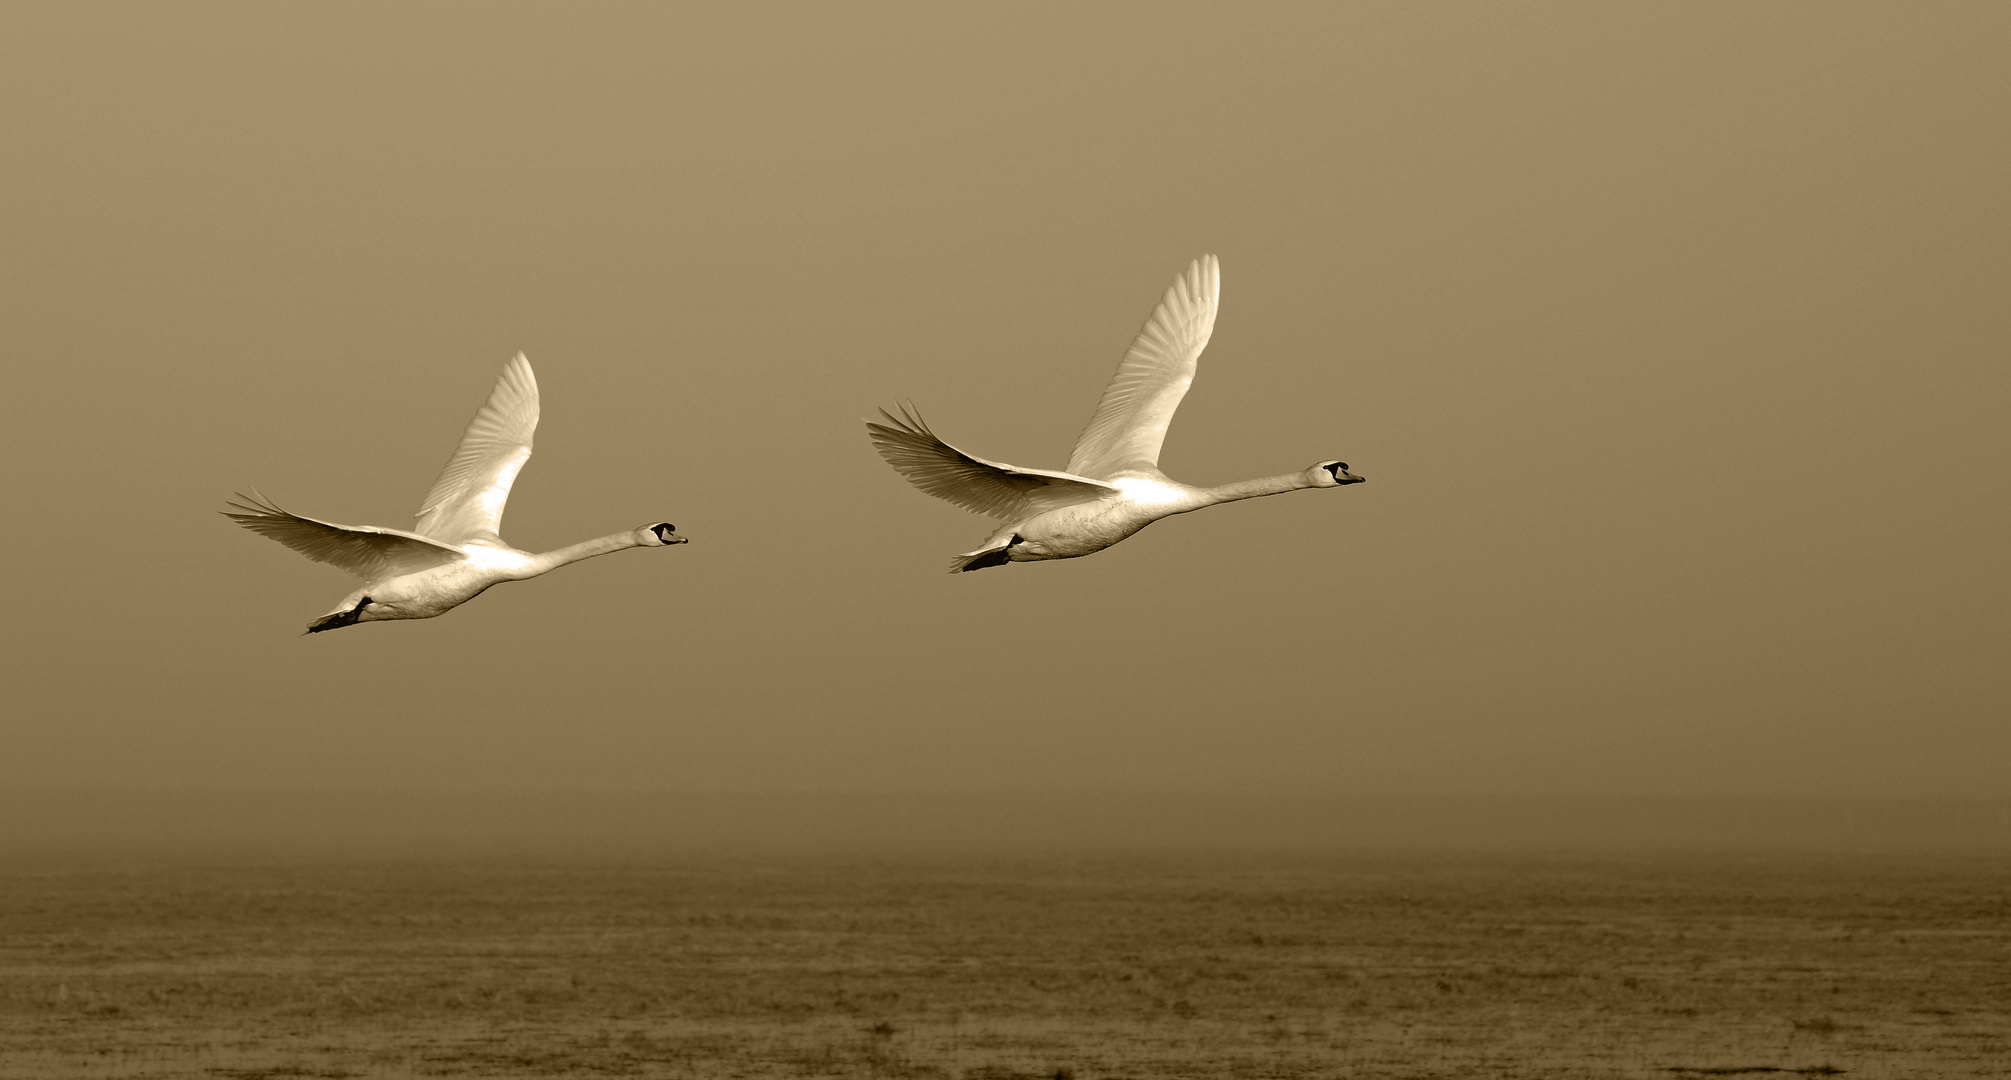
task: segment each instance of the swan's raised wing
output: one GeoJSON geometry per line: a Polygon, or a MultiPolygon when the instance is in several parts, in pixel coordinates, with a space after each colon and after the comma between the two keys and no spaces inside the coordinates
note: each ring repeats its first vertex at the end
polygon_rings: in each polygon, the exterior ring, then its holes
{"type": "Polygon", "coordinates": [[[1068,467],[1069,473],[1105,479],[1143,470],[1155,470],[1167,427],[1192,381],[1199,357],[1210,337],[1219,301],[1219,263],[1214,255],[1196,260],[1170,287],[1122,361],[1089,424],[1078,439],[1068,467]]]}
{"type": "Polygon", "coordinates": [[[532,438],[539,416],[539,391],[528,360],[521,352],[506,365],[489,398],[475,416],[420,509],[414,531],[447,544],[465,544],[473,539],[501,543],[498,533],[503,512],[513,481],[532,452],[532,438]]]}
{"type": "Polygon", "coordinates": [[[240,495],[229,505],[241,512],[222,512],[237,524],[286,545],[313,560],[332,564],[370,583],[424,570],[461,558],[462,552],[420,535],[387,528],[335,524],[295,515],[262,498],[240,495]]]}
{"type": "Polygon", "coordinates": [[[875,447],[894,469],[922,491],[973,511],[1006,521],[1018,521],[1057,507],[1098,499],[1116,493],[1119,489],[1102,481],[1066,473],[1022,468],[986,460],[962,452],[939,439],[913,410],[903,407],[900,418],[881,410],[888,423],[866,422],[875,447]]]}

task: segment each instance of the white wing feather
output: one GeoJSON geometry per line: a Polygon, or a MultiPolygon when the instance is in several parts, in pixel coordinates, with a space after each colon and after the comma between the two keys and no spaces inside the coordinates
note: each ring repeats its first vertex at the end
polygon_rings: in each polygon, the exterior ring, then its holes
{"type": "Polygon", "coordinates": [[[1196,261],[1170,287],[1122,361],[1091,420],[1078,439],[1068,466],[1069,473],[1108,480],[1127,474],[1154,474],[1166,431],[1195,374],[1198,359],[1210,337],[1219,302],[1220,278],[1218,259],[1209,254],[1196,261]]]}
{"type": "Polygon", "coordinates": [[[971,511],[1007,521],[1020,521],[1050,509],[1103,498],[1119,491],[1116,487],[1100,480],[1059,472],[1022,468],[971,456],[938,439],[915,412],[904,407],[900,418],[881,410],[888,424],[868,421],[869,435],[876,449],[896,471],[925,493],[949,501],[971,511]]]}
{"type": "Polygon", "coordinates": [[[514,480],[532,452],[532,437],[539,418],[539,396],[536,382],[527,358],[520,352],[506,365],[489,398],[470,423],[458,447],[429,492],[417,516],[416,532],[449,544],[463,544],[476,540],[500,543],[499,528],[505,505],[514,480]]]}
{"type": "Polygon", "coordinates": [[[464,557],[460,551],[415,533],[379,527],[342,525],[294,515],[262,497],[239,496],[243,502],[228,503],[241,513],[223,512],[241,526],[275,540],[315,561],[330,563],[370,583],[432,568],[464,557]]]}

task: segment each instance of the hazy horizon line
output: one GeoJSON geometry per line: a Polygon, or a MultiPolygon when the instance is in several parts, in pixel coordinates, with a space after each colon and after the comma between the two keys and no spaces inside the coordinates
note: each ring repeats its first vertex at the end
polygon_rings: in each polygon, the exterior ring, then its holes
{"type": "Polygon", "coordinates": [[[849,787],[750,787],[468,786],[446,785],[267,786],[261,785],[199,786],[105,786],[65,784],[0,786],[0,799],[12,795],[63,796],[378,797],[442,797],[771,798],[922,799],[945,798],[1000,798],[1061,795],[1095,799],[1220,799],[1266,801],[1315,801],[1361,799],[1462,801],[1467,800],[1560,801],[1850,801],[2011,804],[2011,795],[1925,794],[1890,791],[1857,792],[1668,790],[1664,791],[1440,790],[1409,788],[1331,790],[1176,787],[1132,788],[1080,785],[1043,785],[887,788],[849,787]]]}
{"type": "Polygon", "coordinates": [[[1459,795],[1291,794],[1178,795],[1099,792],[1067,797],[1029,796],[1025,792],[849,793],[318,791],[25,792],[0,790],[0,856],[165,855],[246,853],[411,855],[538,854],[637,856],[696,851],[973,852],[1270,851],[1331,852],[1374,849],[1602,850],[2011,851],[2011,799],[1865,796],[1459,795]]]}

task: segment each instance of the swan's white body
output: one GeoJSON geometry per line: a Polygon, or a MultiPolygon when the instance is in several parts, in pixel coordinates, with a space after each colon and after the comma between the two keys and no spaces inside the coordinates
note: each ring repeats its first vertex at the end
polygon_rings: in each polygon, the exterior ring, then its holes
{"type": "Polygon", "coordinates": [[[512,484],[532,451],[532,438],[539,416],[538,388],[528,360],[520,353],[508,364],[424,502],[413,531],[371,526],[347,526],[294,515],[260,497],[229,504],[241,512],[224,514],[244,527],[285,544],[313,560],[334,564],[366,582],[308,628],[310,633],[368,621],[429,618],[445,613],[500,582],[533,578],[574,561],[626,548],[667,546],[687,542],[667,523],[656,523],[537,555],[504,544],[497,531],[512,484]]]}
{"type": "Polygon", "coordinates": [[[1125,357],[1090,422],[1078,440],[1066,472],[1029,469],[978,458],[939,440],[914,411],[904,408],[900,417],[881,411],[888,423],[867,422],[872,443],[889,464],[923,492],[1006,522],[981,547],[954,557],[952,573],[1007,563],[1080,557],[1113,545],[1155,521],[1219,503],[1307,488],[1330,488],[1364,482],[1339,461],[1321,462],[1303,471],[1209,488],[1179,483],[1162,474],[1156,466],[1167,428],[1195,373],[1199,357],[1210,336],[1219,303],[1219,264],[1212,254],[1194,262],[1168,290],[1125,357]]]}

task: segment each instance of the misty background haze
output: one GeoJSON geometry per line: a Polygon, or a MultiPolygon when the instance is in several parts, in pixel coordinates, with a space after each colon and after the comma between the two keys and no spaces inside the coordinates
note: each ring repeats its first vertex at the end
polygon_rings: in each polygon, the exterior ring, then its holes
{"type": "Polygon", "coordinates": [[[5,309],[10,717],[0,724],[0,790],[11,793],[413,792],[1387,796],[2001,797],[2010,787],[2004,495],[2011,330],[2011,10],[1997,4],[1177,4],[1075,6],[10,5],[0,13],[0,193],[5,309]],[[1370,483],[1169,519],[1092,558],[947,576],[989,523],[911,489],[870,450],[860,418],[911,397],[945,440],[994,459],[1058,469],[1125,349],[1174,273],[1206,251],[1223,259],[1222,314],[1161,459],[1169,474],[1204,485],[1344,459],[1370,483]],[[218,517],[229,493],[254,485],[298,514],[403,528],[504,362],[522,349],[538,370],[544,415],[503,532],[530,551],[667,519],[690,546],[590,561],[431,619],[300,636],[353,582],[218,517]]]}

